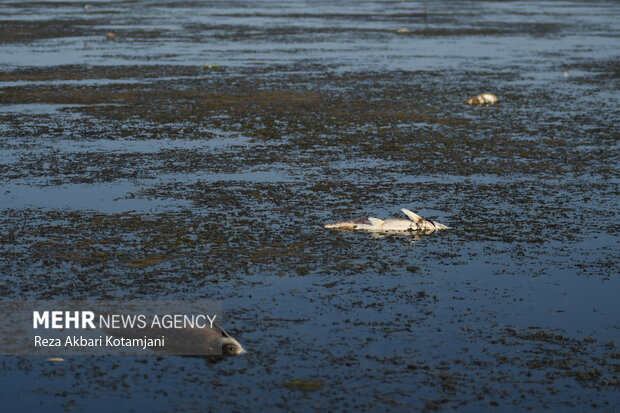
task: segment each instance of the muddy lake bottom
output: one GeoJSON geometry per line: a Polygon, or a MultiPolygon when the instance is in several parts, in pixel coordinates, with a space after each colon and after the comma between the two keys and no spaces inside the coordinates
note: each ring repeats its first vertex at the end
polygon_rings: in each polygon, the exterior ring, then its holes
{"type": "Polygon", "coordinates": [[[5,3],[0,13],[0,224],[0,298],[4,300],[39,299],[222,299],[226,328],[249,352],[216,362],[190,357],[68,356],[58,364],[41,357],[0,356],[0,398],[9,410],[83,411],[433,411],[615,411],[620,403],[620,256],[618,247],[620,91],[619,4],[568,2],[433,2],[425,14],[423,2],[335,2],[318,6],[298,1],[253,3],[233,2],[93,2],[86,12],[80,2],[5,3]],[[403,207],[451,227],[431,234],[386,235],[324,230],[322,224],[364,216],[397,217],[403,207]],[[465,99],[487,90],[500,98],[495,106],[469,107],[465,99]]]}

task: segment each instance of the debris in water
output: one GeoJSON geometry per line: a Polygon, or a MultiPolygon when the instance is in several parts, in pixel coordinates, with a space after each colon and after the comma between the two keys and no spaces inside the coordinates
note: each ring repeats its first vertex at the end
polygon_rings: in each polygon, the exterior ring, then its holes
{"type": "Polygon", "coordinates": [[[436,221],[427,220],[412,212],[404,208],[400,210],[410,219],[400,218],[390,218],[383,220],[371,217],[342,222],[338,222],[324,225],[324,228],[331,229],[333,228],[355,230],[362,230],[375,232],[404,231],[433,231],[441,229],[448,229],[449,227],[436,221]]]}
{"type": "Polygon", "coordinates": [[[498,102],[498,99],[496,95],[489,93],[484,93],[477,95],[468,99],[466,103],[472,105],[479,105],[486,104],[491,105],[498,102]]]}
{"type": "Polygon", "coordinates": [[[221,349],[221,356],[236,356],[246,352],[239,342],[232,337],[224,330],[215,324],[213,328],[182,328],[171,331],[167,329],[151,328],[139,328],[103,329],[104,331],[117,337],[132,338],[158,338],[165,334],[166,344],[162,351],[170,354],[193,355],[200,355],[219,354],[221,349]]]}
{"type": "Polygon", "coordinates": [[[322,389],[325,383],[321,381],[312,380],[294,379],[283,383],[284,386],[289,388],[294,389],[306,391],[314,391],[322,389]]]}

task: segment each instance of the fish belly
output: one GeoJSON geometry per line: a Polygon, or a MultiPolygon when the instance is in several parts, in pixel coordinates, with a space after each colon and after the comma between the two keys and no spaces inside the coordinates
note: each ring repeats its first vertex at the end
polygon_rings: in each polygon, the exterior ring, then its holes
{"type": "Polygon", "coordinates": [[[413,223],[411,220],[401,219],[386,219],[381,227],[381,230],[386,231],[406,231],[411,229],[413,223]]]}

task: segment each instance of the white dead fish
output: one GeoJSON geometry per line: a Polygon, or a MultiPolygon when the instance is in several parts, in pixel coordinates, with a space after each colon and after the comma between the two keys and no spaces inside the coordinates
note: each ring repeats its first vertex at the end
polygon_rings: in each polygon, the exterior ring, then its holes
{"type": "Polygon", "coordinates": [[[496,95],[489,93],[483,93],[470,98],[466,101],[467,104],[474,105],[481,105],[485,104],[489,105],[494,104],[498,102],[498,99],[496,95]]]}
{"type": "Polygon", "coordinates": [[[397,35],[398,34],[406,34],[411,33],[411,30],[407,28],[400,28],[396,30],[397,35]]]}
{"type": "Polygon", "coordinates": [[[49,358],[45,361],[52,362],[62,362],[66,361],[62,358],[58,357],[53,357],[49,358]]]}
{"type": "Polygon", "coordinates": [[[408,219],[402,218],[390,218],[383,220],[371,217],[342,222],[338,222],[324,225],[324,228],[331,229],[335,228],[338,229],[361,230],[375,232],[388,232],[395,231],[399,232],[406,231],[426,231],[430,232],[441,229],[448,229],[449,227],[436,221],[427,220],[412,212],[404,208],[400,210],[407,215],[408,219]]]}

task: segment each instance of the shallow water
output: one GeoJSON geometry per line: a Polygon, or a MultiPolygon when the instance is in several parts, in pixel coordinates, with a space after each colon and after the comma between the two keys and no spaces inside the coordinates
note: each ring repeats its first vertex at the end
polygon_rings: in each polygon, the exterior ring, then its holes
{"type": "Polygon", "coordinates": [[[0,396],[11,410],[87,411],[270,410],[494,410],[612,411],[620,401],[620,334],[618,221],[620,96],[619,4],[600,2],[431,2],[426,15],[423,2],[304,2],[93,1],[86,13],[80,1],[5,2],[0,9],[0,296],[5,299],[138,298],[209,298],[223,300],[227,328],[249,353],[215,363],[192,357],[67,357],[64,363],[48,363],[44,358],[0,357],[0,396]],[[325,231],[322,224],[362,216],[397,217],[403,207],[452,227],[423,237],[325,231]],[[463,104],[468,97],[486,91],[499,95],[498,105],[473,108],[463,104]],[[293,380],[313,380],[323,384],[311,390],[296,389],[293,380]],[[404,26],[412,33],[396,34],[404,26]]]}

